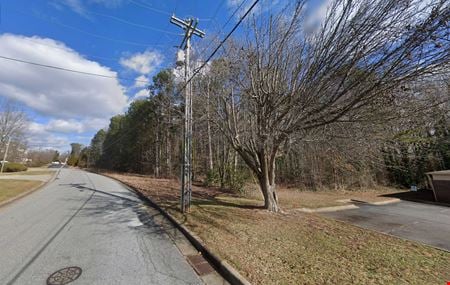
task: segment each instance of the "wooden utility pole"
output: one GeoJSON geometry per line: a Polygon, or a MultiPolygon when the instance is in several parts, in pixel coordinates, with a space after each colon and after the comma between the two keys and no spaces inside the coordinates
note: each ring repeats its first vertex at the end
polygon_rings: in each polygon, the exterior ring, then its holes
{"type": "Polygon", "coordinates": [[[184,30],[185,32],[183,39],[179,47],[185,51],[185,61],[184,59],[185,66],[185,111],[183,155],[182,180],[181,199],[181,211],[184,213],[189,211],[192,193],[192,117],[192,91],[190,67],[190,55],[191,41],[192,34],[202,38],[205,36],[205,33],[197,28],[198,23],[198,19],[189,18],[185,20],[181,20],[173,15],[170,20],[171,23],[176,25],[184,30]]]}
{"type": "Polygon", "coordinates": [[[3,159],[1,164],[0,173],[3,173],[5,163],[6,163],[7,156],[11,140],[11,136],[8,136],[8,140],[6,146],[6,148],[4,154],[3,159]]]}

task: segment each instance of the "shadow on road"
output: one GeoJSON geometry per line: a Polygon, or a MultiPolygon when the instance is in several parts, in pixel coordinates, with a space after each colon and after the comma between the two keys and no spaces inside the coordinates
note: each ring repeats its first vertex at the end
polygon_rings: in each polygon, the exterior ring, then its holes
{"type": "Polygon", "coordinates": [[[416,202],[431,204],[438,204],[438,205],[450,207],[450,204],[436,202],[433,194],[432,190],[421,190],[417,191],[408,191],[397,193],[396,193],[381,195],[383,197],[397,198],[403,200],[409,201],[416,202]]]}
{"type": "MultiPolygon", "coordinates": [[[[145,229],[147,234],[161,235],[166,233],[162,227],[154,221],[156,217],[160,216],[160,212],[150,213],[147,208],[142,205],[145,203],[137,198],[133,199],[85,186],[87,183],[71,183],[69,184],[59,184],[63,186],[70,186],[70,189],[79,190],[80,192],[87,191],[91,191],[98,195],[94,195],[89,203],[84,207],[82,212],[80,212],[80,216],[92,216],[97,217],[99,223],[106,224],[128,224],[130,227],[138,229],[145,229]],[[136,217],[140,223],[136,223],[136,217]]],[[[125,195],[129,195],[132,197],[136,197],[131,194],[123,193],[125,195]]]]}

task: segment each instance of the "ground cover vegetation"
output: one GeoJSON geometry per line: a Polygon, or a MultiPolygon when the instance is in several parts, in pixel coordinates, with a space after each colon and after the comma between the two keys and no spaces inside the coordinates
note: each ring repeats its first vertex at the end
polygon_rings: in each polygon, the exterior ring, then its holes
{"type": "MultiPolygon", "coordinates": [[[[313,189],[331,189],[369,187],[377,185],[425,186],[424,172],[449,168],[449,56],[450,44],[448,40],[450,11],[448,1],[360,1],[332,0],[324,18],[312,25],[310,20],[308,1],[293,1],[276,13],[255,14],[245,23],[243,34],[227,42],[219,55],[193,80],[194,100],[193,176],[195,180],[239,191],[247,181],[252,181],[258,185],[265,202],[264,208],[275,212],[279,210],[277,184],[313,189]]],[[[183,83],[172,69],[159,71],[150,85],[148,98],[134,101],[125,114],[112,117],[108,128],[97,133],[88,147],[71,151],[79,158],[74,164],[153,175],[157,177],[179,177],[181,161],[184,105],[181,89],[183,83]]],[[[203,53],[193,57],[202,60],[203,53]]]]}
{"type": "MultiPolygon", "coordinates": [[[[294,208],[336,205],[336,199],[342,199],[342,194],[336,191],[322,192],[300,192],[293,189],[279,188],[280,202],[283,206],[283,213],[273,214],[263,210],[264,203],[262,195],[255,195],[254,191],[242,194],[214,187],[205,187],[201,185],[193,185],[193,203],[190,214],[183,214],[179,211],[180,191],[180,184],[172,179],[155,178],[147,176],[109,172],[102,173],[119,180],[139,191],[157,203],[204,241],[207,246],[237,269],[253,284],[438,284],[450,277],[450,263],[447,252],[335,221],[318,215],[299,212],[294,208]]],[[[370,201],[393,190],[391,189],[369,189],[371,190],[346,193],[347,197],[370,201]]]]}

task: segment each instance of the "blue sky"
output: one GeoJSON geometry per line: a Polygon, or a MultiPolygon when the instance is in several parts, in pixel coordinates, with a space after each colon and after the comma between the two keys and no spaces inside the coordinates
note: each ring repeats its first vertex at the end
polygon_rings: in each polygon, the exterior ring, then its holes
{"type": "MultiPolygon", "coordinates": [[[[87,145],[96,131],[107,126],[111,116],[124,112],[131,101],[137,98],[146,96],[145,86],[155,73],[160,69],[174,66],[176,50],[175,45],[179,44],[182,32],[179,28],[169,23],[170,15],[174,14],[180,18],[194,16],[200,19],[199,27],[206,32],[207,37],[201,41],[207,44],[220,29],[221,37],[230,30],[238,18],[234,16],[226,27],[222,28],[238,5],[245,1],[242,11],[252,4],[252,0],[224,0],[212,1],[190,0],[167,0],[163,1],[137,0],[0,0],[1,8],[0,33],[0,56],[13,58],[82,71],[108,75],[119,79],[102,78],[49,69],[6,60],[0,58],[0,97],[10,99],[20,104],[28,114],[31,123],[28,131],[30,148],[54,148],[68,151],[70,142],[79,142],[87,145]]],[[[280,5],[283,0],[262,1],[257,8],[260,12],[280,5]]],[[[216,45],[210,45],[210,50],[216,45]]]]}
{"type": "MultiPolygon", "coordinates": [[[[27,112],[31,122],[28,132],[30,147],[52,147],[66,151],[72,141],[88,144],[92,136],[99,128],[106,127],[111,116],[125,111],[129,102],[135,98],[145,96],[145,84],[159,69],[173,66],[176,50],[174,46],[179,43],[181,30],[168,22],[172,13],[181,18],[194,16],[200,19],[200,27],[208,34],[218,31],[240,1],[199,1],[168,0],[164,1],[136,0],[16,0],[1,2],[0,43],[0,56],[4,56],[88,72],[117,76],[120,80],[100,78],[54,70],[0,59],[0,96],[17,102],[27,112]]],[[[237,19],[233,19],[228,26],[229,28],[237,19]]]]}

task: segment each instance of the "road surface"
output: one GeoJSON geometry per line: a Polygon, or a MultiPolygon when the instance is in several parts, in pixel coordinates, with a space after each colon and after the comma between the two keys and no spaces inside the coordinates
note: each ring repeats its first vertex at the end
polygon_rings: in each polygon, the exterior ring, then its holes
{"type": "Polygon", "coordinates": [[[343,221],[358,225],[362,227],[378,231],[403,238],[419,242],[450,251],[450,207],[404,201],[386,205],[371,205],[360,204],[358,209],[355,209],[323,213],[325,215],[343,221]]]}
{"type": "Polygon", "coordinates": [[[102,176],[77,170],[63,169],[56,180],[49,184],[45,188],[0,209],[0,284],[46,284],[46,280],[53,273],[65,267],[79,267],[74,271],[64,271],[68,278],[77,278],[72,284],[202,284],[199,278],[161,227],[153,222],[153,215],[157,215],[156,210],[147,208],[134,194],[115,181],[102,176]]]}

